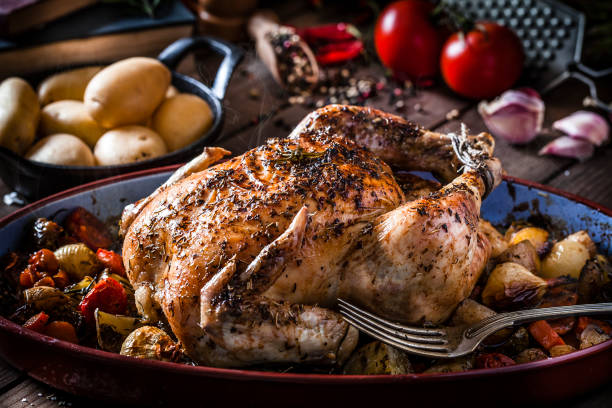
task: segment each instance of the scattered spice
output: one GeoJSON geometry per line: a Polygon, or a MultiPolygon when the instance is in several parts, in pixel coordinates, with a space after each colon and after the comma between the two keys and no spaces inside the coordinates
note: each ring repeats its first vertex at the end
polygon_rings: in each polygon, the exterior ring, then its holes
{"type": "Polygon", "coordinates": [[[446,113],[446,120],[452,120],[457,118],[458,116],[459,118],[459,110],[457,109],[453,109],[446,113]]]}

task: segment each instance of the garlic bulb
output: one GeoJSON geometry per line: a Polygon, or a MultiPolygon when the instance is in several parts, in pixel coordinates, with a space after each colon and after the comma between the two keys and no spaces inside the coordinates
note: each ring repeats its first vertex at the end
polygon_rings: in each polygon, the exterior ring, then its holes
{"type": "Polygon", "coordinates": [[[535,90],[528,88],[522,88],[517,90],[508,90],[491,102],[482,101],[478,106],[478,110],[486,125],[493,135],[502,138],[512,144],[524,144],[529,142],[534,139],[541,130],[544,117],[545,106],[539,95],[535,90]]]}
{"type": "Polygon", "coordinates": [[[578,111],[570,115],[553,123],[553,128],[562,132],[574,139],[578,139],[587,141],[597,146],[600,146],[609,139],[609,126],[606,120],[599,115],[588,111],[578,111]]]}

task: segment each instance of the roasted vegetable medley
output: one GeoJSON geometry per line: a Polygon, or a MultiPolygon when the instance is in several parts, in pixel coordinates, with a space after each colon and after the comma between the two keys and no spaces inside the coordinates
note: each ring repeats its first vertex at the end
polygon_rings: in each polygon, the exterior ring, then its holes
{"type": "Polygon", "coordinates": [[[111,249],[117,245],[105,224],[83,208],[77,208],[67,216],[62,226],[53,221],[42,218],[36,219],[27,235],[22,251],[10,253],[3,258],[0,303],[2,314],[30,329],[59,339],[136,357],[172,361],[190,362],[181,352],[180,345],[169,335],[170,331],[161,324],[148,325],[137,314],[133,289],[127,278],[121,255],[111,249]]]}
{"type": "MultiPolygon", "coordinates": [[[[138,316],[133,289],[127,278],[121,254],[112,250],[119,248],[105,224],[83,208],[77,208],[68,215],[62,225],[42,217],[34,221],[21,250],[4,255],[0,283],[0,313],[27,328],[68,342],[77,343],[129,356],[193,364],[164,322],[147,322],[138,316]]],[[[581,231],[559,238],[547,229],[524,222],[513,222],[503,235],[487,221],[481,221],[481,230],[491,242],[492,253],[486,268],[469,298],[462,302],[446,324],[451,325],[470,325],[498,312],[520,309],[612,301],[612,268],[607,257],[597,252],[596,246],[586,231],[581,231]]],[[[388,374],[454,372],[477,368],[493,368],[546,359],[566,354],[604,342],[612,338],[612,328],[607,320],[587,317],[570,317],[561,319],[536,321],[528,325],[504,329],[490,336],[473,355],[452,360],[432,360],[410,355],[362,335],[361,344],[343,367],[334,370],[348,374],[388,374]]],[[[296,370],[317,370],[313,366],[296,370]]]]}

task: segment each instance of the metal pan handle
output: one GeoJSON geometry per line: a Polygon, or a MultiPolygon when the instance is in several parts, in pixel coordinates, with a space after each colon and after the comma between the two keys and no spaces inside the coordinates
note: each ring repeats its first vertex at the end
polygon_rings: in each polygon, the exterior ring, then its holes
{"type": "Polygon", "coordinates": [[[587,86],[589,90],[590,100],[586,105],[589,106],[601,109],[610,114],[612,114],[612,103],[607,103],[601,100],[598,94],[596,80],[607,76],[612,75],[612,68],[597,71],[592,69],[579,62],[569,66],[567,70],[549,84],[542,92],[545,93],[555,88],[568,79],[571,78],[578,80],[587,86]]]}
{"type": "Polygon", "coordinates": [[[191,51],[203,48],[209,48],[224,56],[224,58],[217,71],[212,88],[213,93],[222,101],[226,91],[232,74],[238,62],[242,59],[244,52],[239,47],[218,39],[210,37],[197,36],[193,37],[182,38],[171,44],[159,54],[158,59],[173,71],[180,61],[191,51]]]}

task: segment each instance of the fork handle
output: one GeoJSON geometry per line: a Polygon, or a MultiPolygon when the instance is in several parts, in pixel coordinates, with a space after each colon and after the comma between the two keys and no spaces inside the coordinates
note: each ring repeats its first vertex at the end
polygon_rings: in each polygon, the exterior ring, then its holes
{"type": "Polygon", "coordinates": [[[612,303],[599,303],[595,304],[588,304],[542,308],[496,314],[476,324],[468,329],[466,333],[467,337],[474,337],[479,335],[484,332],[492,333],[503,328],[538,320],[568,317],[573,316],[595,315],[602,314],[612,314],[612,303]]]}

